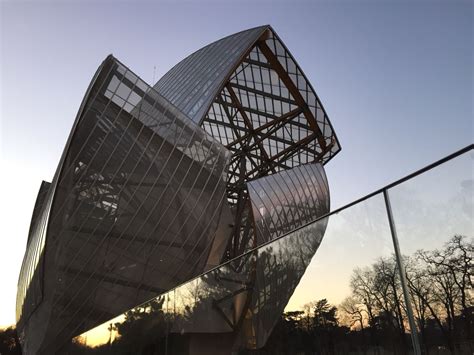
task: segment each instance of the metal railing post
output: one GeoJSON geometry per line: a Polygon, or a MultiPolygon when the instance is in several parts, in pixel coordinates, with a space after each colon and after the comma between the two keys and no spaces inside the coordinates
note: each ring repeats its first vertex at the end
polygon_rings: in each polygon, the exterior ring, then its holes
{"type": "Polygon", "coordinates": [[[412,344],[415,355],[421,355],[421,350],[417,333],[417,329],[412,310],[411,303],[410,295],[408,289],[406,278],[406,273],[399,246],[398,239],[394,222],[390,201],[387,189],[384,189],[383,192],[386,209],[391,233],[393,243],[398,267],[400,276],[401,284],[402,288],[407,311],[407,315],[410,327],[412,344]]]}

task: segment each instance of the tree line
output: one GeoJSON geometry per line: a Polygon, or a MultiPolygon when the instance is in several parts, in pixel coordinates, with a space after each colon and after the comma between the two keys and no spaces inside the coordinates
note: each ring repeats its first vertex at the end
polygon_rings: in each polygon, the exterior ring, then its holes
{"type": "MultiPolygon", "coordinates": [[[[298,353],[337,354],[357,353],[366,354],[406,354],[412,350],[407,310],[396,257],[380,257],[373,265],[354,269],[350,281],[350,294],[338,305],[332,305],[325,299],[306,304],[303,310],[284,313],[261,353],[276,354],[298,353]]],[[[455,235],[442,248],[429,251],[420,250],[408,257],[403,257],[405,268],[405,275],[422,352],[426,354],[474,354],[473,280],[473,241],[465,236],[455,235]]]]}

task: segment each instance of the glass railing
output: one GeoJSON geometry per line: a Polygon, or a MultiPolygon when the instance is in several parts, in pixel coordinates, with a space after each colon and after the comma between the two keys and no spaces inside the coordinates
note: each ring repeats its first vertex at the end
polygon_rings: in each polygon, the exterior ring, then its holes
{"type": "Polygon", "coordinates": [[[72,354],[355,354],[471,354],[474,350],[473,238],[474,234],[473,211],[474,187],[472,145],[415,173],[263,246],[251,251],[74,338],[67,351],[72,354]]]}

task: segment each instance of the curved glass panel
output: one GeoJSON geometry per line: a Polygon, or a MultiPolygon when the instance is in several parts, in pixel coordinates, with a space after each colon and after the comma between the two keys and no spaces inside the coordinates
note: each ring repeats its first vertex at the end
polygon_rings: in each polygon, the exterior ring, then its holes
{"type": "MultiPolygon", "coordinates": [[[[108,57],[99,71],[78,118],[57,175],[51,209],[45,208],[48,224],[45,252],[43,301],[31,319],[21,324],[31,336],[23,338],[23,348],[28,352],[54,353],[63,342],[72,336],[202,273],[212,260],[221,260],[224,250],[213,245],[226,243],[230,233],[231,214],[225,198],[229,152],[113,57],[108,57]],[[39,337],[34,330],[41,322],[46,333],[39,337]]],[[[46,222],[42,230],[46,233],[46,222]]]]}
{"type": "Polygon", "coordinates": [[[37,197],[30,225],[27,243],[27,247],[20,273],[18,284],[16,311],[16,316],[17,324],[22,318],[23,314],[27,317],[31,314],[41,301],[43,288],[42,281],[42,266],[41,264],[45,230],[44,230],[51,201],[52,191],[50,191],[50,183],[43,181],[40,187],[37,197]]]}
{"type": "Polygon", "coordinates": [[[325,173],[321,164],[308,164],[251,181],[247,184],[257,236],[257,245],[270,241],[308,223],[329,212],[329,190],[325,173]]]}
{"type": "Polygon", "coordinates": [[[154,86],[156,90],[195,122],[199,123],[219,89],[223,81],[250,47],[266,29],[268,26],[261,26],[234,34],[212,43],[190,55],[175,66],[160,79],[154,86]]]}

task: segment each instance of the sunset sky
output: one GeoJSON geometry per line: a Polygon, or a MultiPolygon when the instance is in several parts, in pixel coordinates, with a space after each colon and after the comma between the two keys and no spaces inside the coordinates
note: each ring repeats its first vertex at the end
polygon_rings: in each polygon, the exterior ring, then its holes
{"type": "MultiPolygon", "coordinates": [[[[24,1],[2,0],[0,4],[0,85],[0,227],[0,269],[2,283],[0,297],[0,327],[15,323],[16,285],[25,247],[32,210],[41,180],[51,181],[83,96],[96,69],[110,52],[151,85],[176,63],[194,51],[215,40],[238,31],[263,24],[270,24],[288,47],[312,84],[325,107],[343,149],[326,167],[331,193],[332,210],[358,198],[471,143],[473,139],[473,2],[424,0],[406,1],[375,0],[371,1],[154,1],[24,1]]],[[[319,253],[337,242],[335,237],[320,247],[319,253]]],[[[452,168],[469,176],[465,168],[452,168]]],[[[335,269],[328,279],[338,278],[335,269]]],[[[436,185],[428,190],[436,195],[436,185]]],[[[450,197],[462,192],[459,187],[450,197]]],[[[411,194],[410,189],[399,193],[411,194]]]]}

